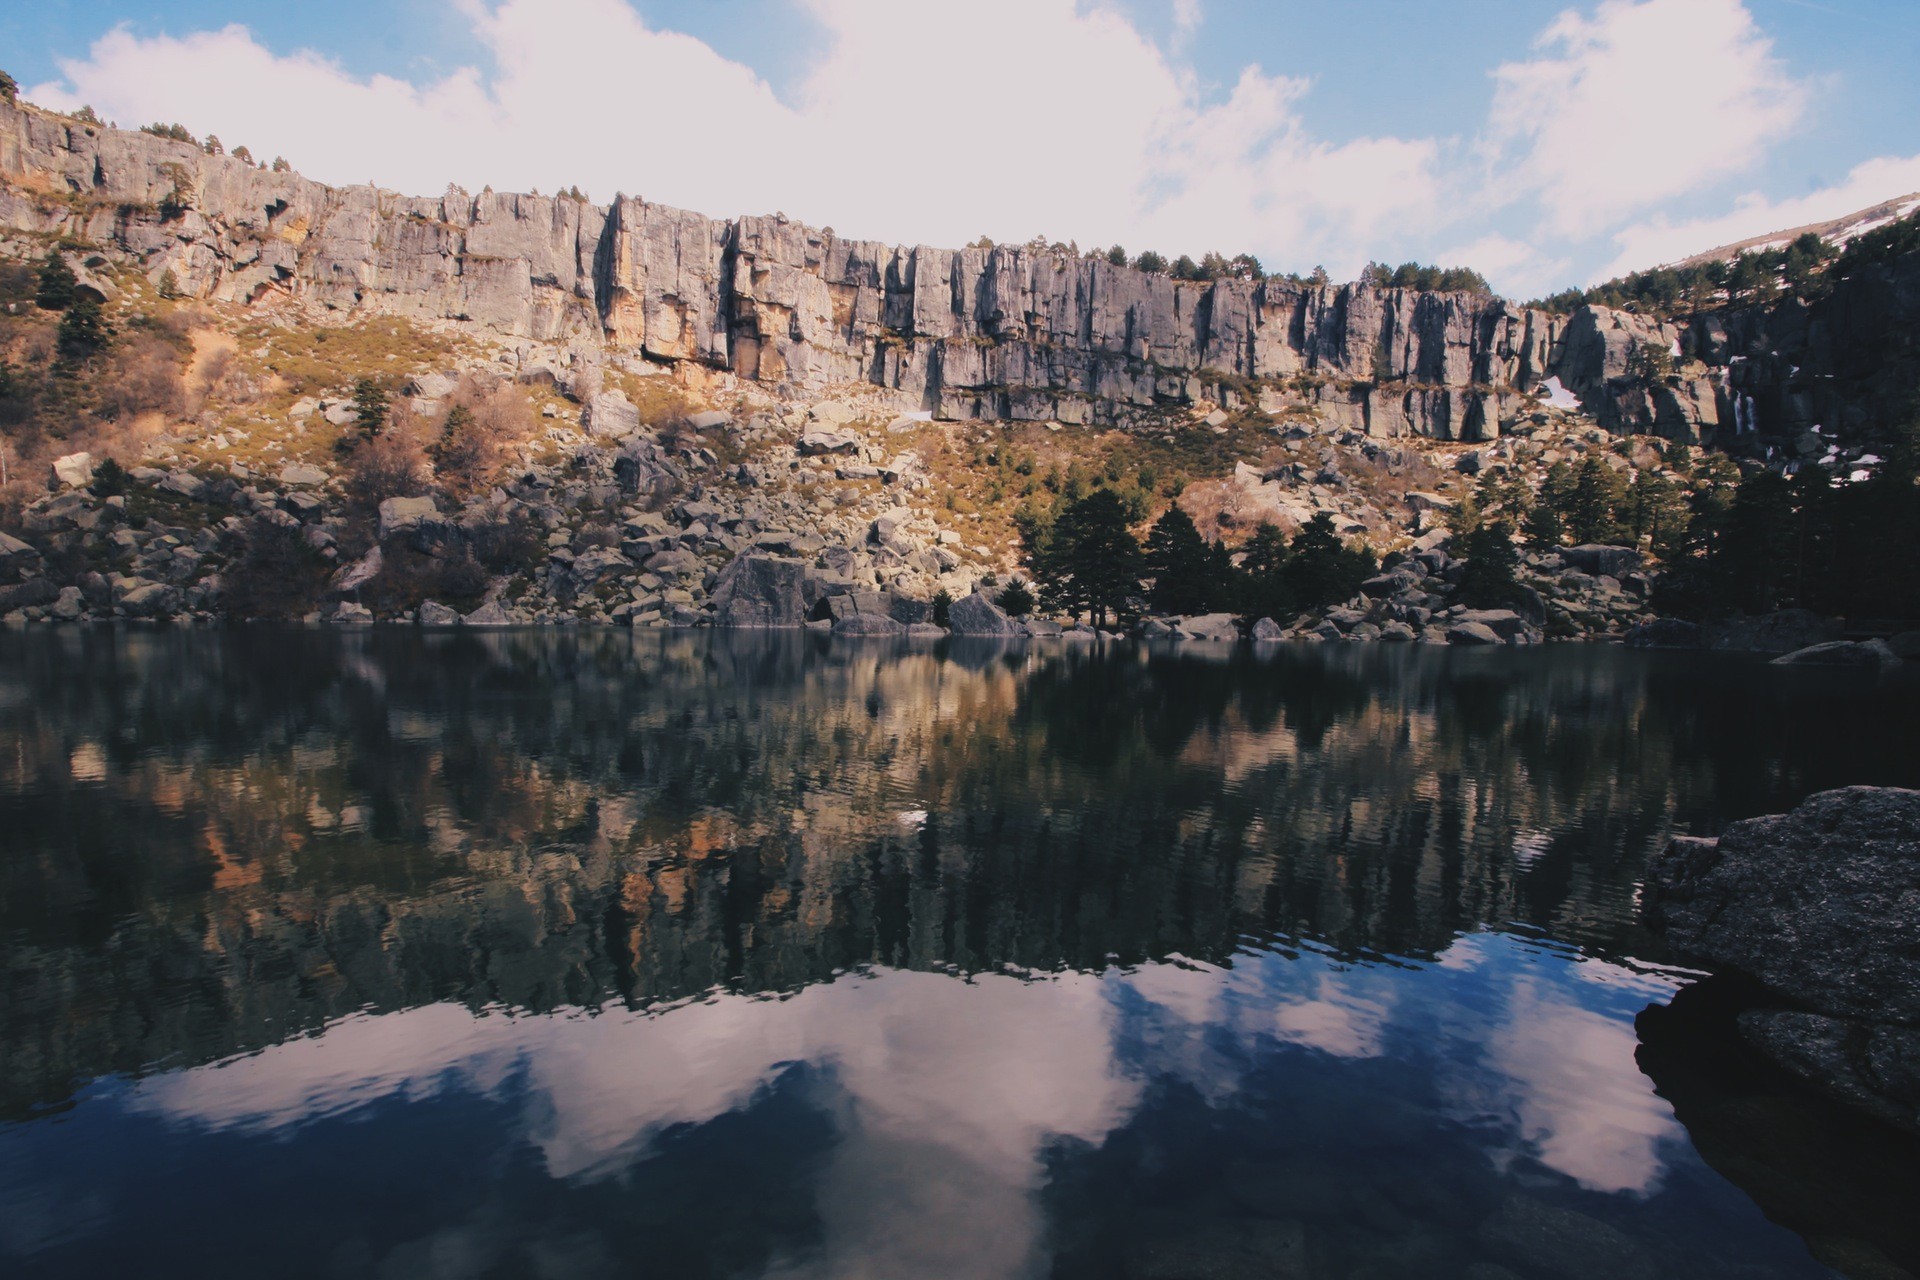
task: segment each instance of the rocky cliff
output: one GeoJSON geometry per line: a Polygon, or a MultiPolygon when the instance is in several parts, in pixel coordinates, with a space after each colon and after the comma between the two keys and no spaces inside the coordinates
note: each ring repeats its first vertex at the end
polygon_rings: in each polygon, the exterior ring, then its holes
{"type": "Polygon", "coordinates": [[[606,353],[694,364],[759,381],[811,387],[860,381],[895,391],[900,406],[942,418],[1113,423],[1205,401],[1302,408],[1378,436],[1486,439],[1552,376],[1594,403],[1606,423],[1688,437],[1732,416],[1719,379],[1703,366],[1652,388],[1629,376],[1635,350],[1649,342],[1674,347],[1680,331],[1594,308],[1564,318],[1471,294],[1238,280],[1197,283],[1018,246],[948,250],[852,241],[775,216],[720,221],[622,196],[606,207],[571,198],[450,191],[438,198],[407,198],[366,186],[334,188],[156,136],[110,129],[26,107],[0,106],[0,228],[81,242],[198,298],[253,305],[286,300],[324,311],[471,324],[524,342],[524,359],[557,368],[606,353]]]}
{"type": "Polygon", "coordinates": [[[1677,325],[1591,305],[1564,317],[1473,294],[1244,280],[1198,283],[1016,245],[952,250],[847,240],[775,215],[722,221],[621,195],[605,207],[568,197],[451,190],[437,198],[408,198],[367,186],[335,188],[161,137],[101,127],[24,106],[0,105],[0,229],[81,242],[199,298],[251,305],[287,300],[328,312],[465,323],[521,341],[526,363],[559,370],[609,354],[692,364],[762,382],[811,388],[863,382],[894,391],[900,407],[944,418],[1115,424],[1204,402],[1304,410],[1382,438],[1489,439],[1553,377],[1608,429],[1723,443],[1750,435],[1818,454],[1811,428],[1864,432],[1905,411],[1913,325],[1920,320],[1920,260],[1902,261],[1843,282],[1822,300],[1698,315],[1677,325]]]}

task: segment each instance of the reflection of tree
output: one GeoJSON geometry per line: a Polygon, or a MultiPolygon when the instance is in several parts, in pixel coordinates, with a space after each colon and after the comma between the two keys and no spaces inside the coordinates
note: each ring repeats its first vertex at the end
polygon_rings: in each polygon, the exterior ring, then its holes
{"type": "Polygon", "coordinates": [[[72,1080],[167,1059],[195,1062],[279,1040],[355,1010],[454,1000],[534,1009],[681,998],[712,988],[786,992],[850,966],[1090,968],[1180,954],[1223,960],[1248,940],[1307,937],[1349,952],[1433,954],[1459,930],[1520,920],[1604,950],[1627,945],[1639,868],[1675,820],[1701,830],[1723,819],[1719,795],[1771,797],[1871,761],[1861,780],[1911,780],[1920,744],[1838,729],[1830,690],[1816,719],[1782,693],[1753,710],[1742,672],[1595,653],[1474,656],[1336,646],[1201,657],[1117,649],[892,654],[808,637],[461,636],[76,632],[0,640],[0,821],[10,838],[0,869],[0,1029],[13,1105],[61,1095],[72,1080]]]}

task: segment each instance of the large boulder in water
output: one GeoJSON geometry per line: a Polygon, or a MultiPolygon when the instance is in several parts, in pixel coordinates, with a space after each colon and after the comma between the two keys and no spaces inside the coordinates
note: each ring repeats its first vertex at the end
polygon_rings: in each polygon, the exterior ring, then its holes
{"type": "Polygon", "coordinates": [[[948,624],[952,634],[958,636],[1009,638],[1025,636],[1025,630],[1009,618],[987,594],[976,592],[951,604],[948,613],[948,624]]]}
{"type": "Polygon", "coordinates": [[[803,626],[807,616],[806,581],[808,569],[802,561],[765,555],[742,555],[728,564],[718,577],[712,595],[715,626],[738,628],[783,628],[803,626]]]}
{"type": "Polygon", "coordinates": [[[1740,1015],[1741,1034],[1764,1054],[1832,1095],[1920,1133],[1920,791],[1856,786],[1813,796],[1792,813],[1737,822],[1718,840],[1678,838],[1650,869],[1645,900],[1646,919],[1684,961],[1741,973],[1759,982],[1780,1007],[1759,1007],[1740,1015]]]}

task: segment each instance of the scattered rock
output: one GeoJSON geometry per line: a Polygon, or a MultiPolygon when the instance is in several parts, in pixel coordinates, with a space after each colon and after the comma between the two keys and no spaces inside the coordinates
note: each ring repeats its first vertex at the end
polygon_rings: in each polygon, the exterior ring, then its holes
{"type": "Polygon", "coordinates": [[[51,465],[52,484],[69,488],[85,488],[93,483],[95,464],[92,455],[86,451],[58,457],[51,465]]]}
{"type": "Polygon", "coordinates": [[[602,392],[589,400],[583,415],[583,423],[592,435],[605,437],[623,437],[639,433],[642,424],[638,408],[619,392],[602,392]]]}
{"type": "Polygon", "coordinates": [[[399,533],[413,531],[424,521],[438,517],[438,510],[433,497],[397,497],[384,500],[379,505],[379,537],[383,541],[399,533]]]}

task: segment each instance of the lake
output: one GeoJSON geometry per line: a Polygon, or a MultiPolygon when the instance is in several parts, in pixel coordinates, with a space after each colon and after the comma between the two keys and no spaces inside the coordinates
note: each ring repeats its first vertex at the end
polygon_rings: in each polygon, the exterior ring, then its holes
{"type": "Polygon", "coordinates": [[[1523,652],[1345,646],[1246,648],[863,646],[802,635],[92,630],[0,633],[0,1271],[12,1277],[1368,1277],[1897,1276],[1918,1265],[1916,1148],[1837,1113],[1754,1067],[1727,1030],[1729,994],[1695,988],[1636,921],[1637,882],[1670,834],[1706,834],[1838,784],[1920,785],[1920,686],[1853,672],[1777,671],[1752,658],[1559,647],[1523,652]]]}

